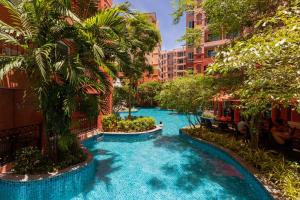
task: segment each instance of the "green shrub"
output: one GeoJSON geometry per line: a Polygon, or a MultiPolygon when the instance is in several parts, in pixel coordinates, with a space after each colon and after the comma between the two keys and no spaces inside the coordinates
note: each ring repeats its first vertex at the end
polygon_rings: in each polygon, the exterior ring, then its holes
{"type": "Polygon", "coordinates": [[[200,138],[209,142],[217,144],[233,151],[234,152],[254,167],[261,173],[271,182],[275,185],[281,190],[283,194],[291,199],[300,199],[300,167],[298,163],[294,162],[287,161],[282,154],[275,154],[269,151],[260,148],[254,149],[247,144],[240,140],[236,140],[232,135],[215,132],[211,132],[207,130],[204,131],[199,129],[186,129],[187,133],[200,138]]]}
{"type": "Polygon", "coordinates": [[[211,113],[205,112],[202,114],[203,119],[204,118],[209,118],[210,119],[215,118],[215,115],[211,113]]]}
{"type": "Polygon", "coordinates": [[[109,132],[140,132],[149,130],[154,128],[155,126],[155,121],[153,118],[147,117],[136,117],[132,119],[121,119],[115,116],[109,115],[110,116],[105,116],[103,119],[102,126],[104,131],[109,132]]]}
{"type": "Polygon", "coordinates": [[[106,115],[108,116],[104,116],[102,120],[102,126],[104,131],[109,132],[113,132],[117,131],[118,121],[121,120],[117,117],[119,116],[113,115],[106,115]]]}
{"type": "Polygon", "coordinates": [[[17,151],[16,155],[16,159],[15,163],[14,170],[17,174],[34,174],[47,171],[52,171],[53,169],[52,167],[48,165],[47,159],[43,158],[43,157],[40,150],[34,147],[27,147],[17,151]]]}

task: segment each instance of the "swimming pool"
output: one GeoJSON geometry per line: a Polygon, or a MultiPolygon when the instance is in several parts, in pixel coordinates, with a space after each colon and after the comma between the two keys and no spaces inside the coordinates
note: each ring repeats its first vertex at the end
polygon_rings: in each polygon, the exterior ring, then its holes
{"type": "Polygon", "coordinates": [[[63,200],[70,199],[79,200],[83,199],[94,200],[162,200],[217,199],[262,200],[271,198],[262,187],[255,181],[249,179],[249,174],[244,173],[239,165],[231,162],[214,153],[207,148],[203,148],[193,144],[179,135],[179,129],[187,125],[187,121],[185,117],[174,113],[156,108],[157,109],[142,109],[133,114],[139,116],[154,116],[158,122],[162,121],[164,125],[162,134],[156,135],[149,138],[140,137],[104,136],[104,140],[99,142],[96,138],[91,138],[83,143],[94,154],[94,162],[87,172],[80,176],[87,177],[81,181],[77,180],[79,179],[59,181],[57,187],[64,188],[59,190],[52,187],[38,188],[32,187],[26,191],[32,194],[28,199],[56,199],[63,200]],[[34,195],[37,191],[40,195],[34,195]],[[43,193],[50,194],[45,196],[43,193]]]}

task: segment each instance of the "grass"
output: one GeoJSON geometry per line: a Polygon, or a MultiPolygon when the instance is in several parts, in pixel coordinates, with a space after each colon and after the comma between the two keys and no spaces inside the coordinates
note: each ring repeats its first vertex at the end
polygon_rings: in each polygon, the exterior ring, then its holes
{"type": "Polygon", "coordinates": [[[233,135],[216,132],[209,132],[211,131],[195,128],[197,129],[185,129],[186,132],[191,135],[226,148],[234,152],[248,163],[258,170],[260,174],[261,174],[278,189],[282,192],[283,196],[287,197],[288,199],[299,200],[300,198],[300,166],[297,162],[293,162],[288,160],[281,153],[275,154],[272,152],[259,148],[255,149],[252,148],[246,143],[241,140],[237,140],[233,135]]]}

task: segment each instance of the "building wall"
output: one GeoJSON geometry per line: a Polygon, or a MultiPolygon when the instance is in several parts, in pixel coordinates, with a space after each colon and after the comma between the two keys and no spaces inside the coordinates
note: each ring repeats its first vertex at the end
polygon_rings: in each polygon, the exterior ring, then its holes
{"type": "Polygon", "coordinates": [[[187,73],[186,60],[186,51],[185,47],[181,48],[175,49],[168,51],[162,51],[160,57],[160,63],[161,79],[163,81],[167,81],[172,80],[178,77],[181,77],[187,73]]]}
{"type": "Polygon", "coordinates": [[[196,48],[187,44],[186,49],[187,47],[187,68],[192,70],[196,73],[204,73],[208,65],[213,62],[213,58],[217,48],[231,41],[226,38],[222,31],[218,34],[218,37],[210,32],[208,28],[208,21],[202,8],[198,7],[192,12],[188,12],[186,15],[186,29],[197,27],[199,27],[204,31],[201,41],[200,47],[196,48]]]}
{"type": "MultiPolygon", "coordinates": [[[[161,48],[161,44],[158,44],[155,48],[150,54],[146,55],[147,59],[147,63],[153,67],[153,73],[149,74],[150,73],[144,73],[144,75],[142,79],[141,80],[142,84],[143,82],[156,81],[161,81],[161,72],[162,74],[160,67],[160,60],[161,48]]],[[[156,13],[154,12],[152,13],[147,13],[147,14],[149,17],[150,22],[154,24],[159,31],[159,21],[157,20],[156,13]]]]}
{"type": "Polygon", "coordinates": [[[99,0],[98,3],[98,9],[103,9],[112,7],[112,5],[113,1],[111,0],[99,0]]]}
{"type": "Polygon", "coordinates": [[[27,95],[24,90],[15,89],[0,88],[0,108],[1,112],[0,119],[0,130],[26,126],[30,125],[39,124],[42,122],[42,118],[41,114],[37,110],[37,103],[35,100],[34,96],[27,93],[27,95]]]}

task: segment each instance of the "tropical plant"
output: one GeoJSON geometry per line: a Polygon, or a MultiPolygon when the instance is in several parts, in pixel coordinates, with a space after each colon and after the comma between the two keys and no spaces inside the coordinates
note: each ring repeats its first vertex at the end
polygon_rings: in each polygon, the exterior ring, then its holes
{"type": "Polygon", "coordinates": [[[131,99],[134,99],[135,98],[133,94],[129,94],[129,90],[128,85],[125,85],[121,87],[114,87],[113,92],[113,109],[114,113],[118,113],[119,112],[124,111],[125,108],[128,108],[129,100],[130,98],[131,100],[131,104],[132,104],[136,103],[131,99]]]}
{"type": "Polygon", "coordinates": [[[151,22],[149,14],[135,13],[133,18],[128,18],[127,34],[125,44],[126,42],[128,56],[130,57],[129,62],[121,65],[121,70],[123,73],[123,80],[124,84],[128,86],[128,106],[129,112],[128,116],[131,117],[132,101],[131,96],[136,94],[139,81],[145,72],[152,73],[152,66],[147,63],[147,54],[151,53],[157,46],[161,40],[160,34],[155,25],[151,22]]]}
{"type": "Polygon", "coordinates": [[[142,84],[138,86],[137,91],[137,100],[139,105],[146,106],[154,106],[158,103],[155,98],[160,92],[162,88],[162,84],[161,83],[156,81],[151,81],[153,82],[147,82],[142,84]]]}
{"type": "Polygon", "coordinates": [[[79,106],[84,104],[94,106],[94,110],[104,109],[99,104],[94,102],[100,102],[110,89],[109,75],[116,73],[116,64],[121,62],[126,63],[127,58],[127,54],[124,54],[124,46],[122,37],[126,31],[126,24],[124,8],[118,8],[108,9],[99,12],[95,15],[82,21],[73,14],[70,10],[70,1],[54,0],[42,0],[22,1],[19,5],[15,5],[6,0],[0,0],[0,4],[6,8],[9,12],[9,16],[12,20],[11,25],[0,20],[0,41],[5,45],[9,45],[21,49],[21,53],[17,55],[1,55],[0,60],[0,79],[7,75],[12,71],[21,71],[25,73],[30,83],[30,89],[34,91],[39,101],[39,107],[43,114],[45,127],[49,145],[49,152],[54,161],[64,160],[59,155],[71,154],[72,148],[78,146],[76,139],[70,132],[71,118],[73,112],[80,108],[87,108],[87,106],[79,106]],[[102,95],[98,96],[88,94],[90,90],[95,91],[102,95]]]}
{"type": "Polygon", "coordinates": [[[17,174],[30,174],[51,171],[53,170],[52,165],[48,166],[47,163],[46,159],[44,159],[39,149],[32,147],[27,147],[17,151],[16,156],[16,160],[15,164],[14,169],[17,174]]]}
{"type": "Polygon", "coordinates": [[[213,97],[214,92],[214,83],[213,79],[207,76],[198,75],[196,76],[190,76],[179,78],[169,82],[165,83],[161,92],[157,98],[161,107],[169,109],[174,109],[178,112],[183,113],[187,116],[189,121],[191,125],[195,126],[197,122],[199,125],[201,121],[201,116],[204,111],[210,108],[213,97]]]}
{"type": "Polygon", "coordinates": [[[178,23],[183,15],[185,13],[194,12],[198,8],[202,8],[205,12],[206,17],[209,21],[208,25],[211,32],[219,33],[222,29],[226,35],[235,35],[241,32],[246,28],[250,28],[254,26],[256,22],[268,16],[273,16],[279,6],[288,5],[294,0],[246,0],[242,1],[228,0],[206,0],[202,1],[196,0],[173,0],[174,10],[173,15],[174,19],[174,23],[178,23]]]}

